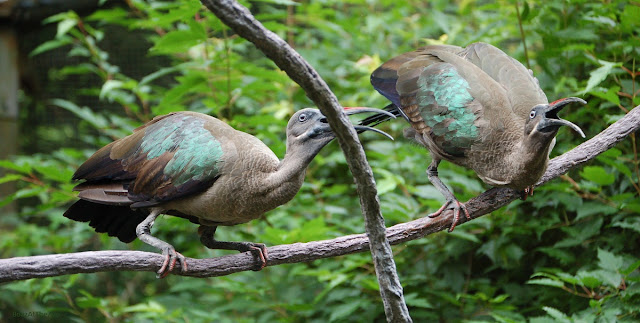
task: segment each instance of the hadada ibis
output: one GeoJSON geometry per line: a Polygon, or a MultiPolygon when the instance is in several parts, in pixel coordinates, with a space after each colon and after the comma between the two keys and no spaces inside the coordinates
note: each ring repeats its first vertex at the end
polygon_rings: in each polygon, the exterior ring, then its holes
{"type": "MultiPolygon", "coordinates": [[[[532,193],[533,186],[546,170],[549,159],[549,154],[555,143],[555,136],[561,126],[568,126],[584,137],[582,130],[574,124],[558,117],[558,112],[567,104],[576,102],[586,104],[584,100],[573,97],[562,99],[549,103],[532,71],[494,46],[484,43],[474,43],[465,48],[446,45],[427,46],[398,56],[384,63],[371,74],[371,82],[374,88],[393,103],[384,109],[402,117],[412,126],[404,131],[405,137],[412,139],[429,150],[433,160],[426,170],[429,180],[446,198],[446,203],[429,217],[437,217],[446,209],[453,208],[454,219],[449,231],[454,229],[460,218],[461,211],[470,218],[467,210],[438,177],[437,168],[442,159],[471,169],[486,183],[495,186],[524,190],[523,198],[532,193]]],[[[390,118],[385,114],[377,114],[364,119],[360,124],[375,125],[390,118]]]]}
{"type": "MultiPolygon", "coordinates": [[[[165,257],[157,276],[164,277],[175,268],[176,261],[180,262],[182,271],[188,270],[185,258],[171,245],[151,235],[151,226],[161,213],[185,218],[199,225],[200,241],[208,248],[244,251],[251,251],[259,261],[257,271],[266,265],[267,252],[264,244],[248,242],[228,242],[215,240],[214,236],[217,226],[229,226],[247,222],[291,200],[302,186],[307,166],[320,150],[335,137],[325,117],[316,109],[303,109],[293,115],[287,125],[286,155],[282,161],[258,138],[235,129],[216,118],[196,112],[178,112],[158,117],[138,128],[130,135],[109,144],[99,150],[80,166],[73,176],[73,180],[85,180],[73,189],[79,192],[79,200],[64,213],[65,218],[88,223],[98,232],[105,233],[127,243],[137,238],[148,244],[161,250],[165,257]]],[[[368,108],[347,108],[346,114],[382,111],[368,108]]],[[[370,130],[389,136],[380,130],[356,124],[358,132],[370,130]]],[[[382,112],[392,118],[390,112],[382,112]]]]}

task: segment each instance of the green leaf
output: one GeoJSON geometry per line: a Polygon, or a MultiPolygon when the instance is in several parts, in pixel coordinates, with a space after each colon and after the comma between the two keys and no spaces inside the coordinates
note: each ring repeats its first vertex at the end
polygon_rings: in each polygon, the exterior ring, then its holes
{"type": "Polygon", "coordinates": [[[332,311],[329,320],[334,321],[342,319],[346,319],[348,317],[352,316],[353,313],[360,307],[361,303],[356,300],[348,302],[332,307],[332,311]]]}
{"type": "Polygon", "coordinates": [[[638,21],[640,21],[640,7],[636,5],[630,4],[626,4],[620,16],[621,24],[625,31],[630,32],[637,28],[638,21]]]}
{"type": "Polygon", "coordinates": [[[79,292],[85,296],[83,296],[77,297],[75,301],[79,308],[100,308],[102,304],[101,304],[102,299],[97,297],[95,297],[89,293],[83,290],[79,292]]]}
{"type": "Polygon", "coordinates": [[[433,308],[433,305],[424,298],[421,298],[419,294],[417,293],[408,293],[406,294],[405,295],[405,303],[409,306],[414,307],[425,308],[429,309],[433,308]]]}
{"type": "Polygon", "coordinates": [[[580,283],[584,286],[592,289],[598,287],[602,285],[602,281],[599,278],[600,275],[598,273],[585,271],[580,271],[582,272],[578,272],[576,276],[580,279],[580,283]]]}
{"type": "Polygon", "coordinates": [[[580,173],[581,176],[586,179],[602,186],[605,186],[613,184],[615,180],[615,175],[606,171],[605,169],[599,166],[586,166],[580,173]]]}
{"type": "Polygon", "coordinates": [[[559,260],[562,264],[569,264],[575,261],[575,257],[573,253],[564,249],[549,247],[540,247],[542,248],[537,248],[536,250],[544,253],[555,259],[559,260]]]}
{"type": "Polygon", "coordinates": [[[576,221],[582,218],[588,217],[594,215],[602,216],[603,215],[609,215],[617,213],[618,209],[614,207],[598,202],[586,202],[577,208],[577,215],[574,221],[576,221]]]}
{"type": "Polygon", "coordinates": [[[589,92],[608,77],[611,73],[615,67],[619,67],[622,66],[622,63],[609,62],[601,60],[597,60],[602,66],[590,72],[590,77],[587,84],[586,88],[580,93],[583,95],[589,92]]]}
{"type": "Polygon", "coordinates": [[[69,183],[71,180],[73,174],[73,170],[63,167],[59,164],[48,161],[44,161],[33,165],[34,169],[44,176],[46,178],[57,182],[64,183],[69,183]]]}
{"type": "Polygon", "coordinates": [[[521,20],[523,21],[527,21],[529,17],[530,10],[530,6],[529,6],[528,2],[524,1],[523,4],[523,9],[521,15],[521,20]]]}
{"type": "Polygon", "coordinates": [[[613,86],[607,89],[605,88],[600,88],[592,90],[589,93],[598,97],[614,104],[617,106],[620,105],[620,101],[618,93],[620,91],[620,87],[618,86],[613,86]]]}
{"type": "Polygon", "coordinates": [[[560,281],[550,279],[546,278],[541,278],[543,279],[535,279],[529,280],[525,283],[530,284],[532,284],[548,286],[560,288],[564,287],[564,283],[560,281]]]}
{"type": "Polygon", "coordinates": [[[571,321],[569,317],[565,314],[558,310],[554,308],[546,306],[544,306],[543,309],[548,315],[560,322],[565,322],[570,323],[571,321]]]}
{"type": "Polygon", "coordinates": [[[139,81],[138,85],[139,87],[147,84],[158,78],[171,73],[177,72],[181,70],[186,67],[184,66],[187,64],[181,64],[178,66],[174,66],[170,67],[162,68],[144,77],[139,81]]]}
{"type": "Polygon", "coordinates": [[[103,85],[100,92],[99,97],[101,100],[113,90],[116,89],[120,88],[123,86],[124,82],[119,80],[107,80],[103,85]]]}
{"type": "Polygon", "coordinates": [[[64,35],[70,30],[77,25],[78,21],[76,17],[72,17],[74,18],[69,18],[65,19],[58,23],[57,30],[56,38],[62,37],[64,35]]]}
{"type": "Polygon", "coordinates": [[[453,232],[449,233],[449,235],[463,239],[469,241],[480,244],[482,242],[476,236],[476,235],[471,233],[460,230],[454,230],[453,232]]]}
{"type": "Polygon", "coordinates": [[[23,161],[16,161],[16,162],[9,160],[0,160],[0,167],[10,169],[18,172],[22,174],[28,175],[30,174],[32,170],[31,166],[27,163],[23,161]]]}
{"type": "Polygon", "coordinates": [[[136,312],[157,313],[164,313],[167,311],[166,308],[159,303],[154,301],[150,301],[146,303],[142,303],[125,307],[122,311],[126,313],[136,312]]]}
{"type": "Polygon", "coordinates": [[[62,12],[51,16],[47,18],[42,21],[43,24],[46,24],[54,22],[61,22],[59,21],[78,19],[78,15],[75,12],[71,11],[65,11],[67,12],[62,12]]]}
{"type": "Polygon", "coordinates": [[[155,54],[163,54],[184,53],[194,46],[203,43],[206,39],[206,34],[201,30],[193,30],[177,30],[169,32],[157,40],[154,46],[149,50],[155,54]]]}
{"type": "Polygon", "coordinates": [[[490,302],[496,304],[504,302],[510,296],[507,294],[503,294],[499,295],[490,300],[490,302]]]}
{"type": "Polygon", "coordinates": [[[45,52],[61,47],[67,45],[72,44],[73,40],[72,38],[64,36],[65,37],[62,37],[45,42],[39,45],[33,50],[31,52],[28,57],[32,57],[45,52]]]}
{"type": "Polygon", "coordinates": [[[393,173],[387,170],[379,168],[373,170],[377,178],[376,182],[379,196],[392,191],[396,188],[398,184],[404,184],[404,180],[393,173]]]}
{"type": "Polygon", "coordinates": [[[42,192],[47,189],[44,187],[38,186],[36,187],[29,187],[22,189],[18,190],[14,195],[15,200],[16,199],[25,198],[36,196],[42,192]]]}
{"type": "Polygon", "coordinates": [[[639,268],[640,268],[640,260],[637,261],[629,266],[625,269],[621,271],[622,274],[627,275],[631,274],[634,271],[639,268]]]}
{"type": "Polygon", "coordinates": [[[624,261],[622,257],[617,256],[612,253],[599,248],[598,248],[597,252],[597,256],[599,261],[598,263],[599,267],[610,271],[617,272],[621,270],[624,263],[624,261]]]}
{"type": "Polygon", "coordinates": [[[22,178],[23,178],[23,176],[18,174],[9,174],[2,177],[0,177],[0,184],[1,184],[18,180],[22,178]]]}
{"type": "Polygon", "coordinates": [[[565,272],[558,272],[557,275],[560,280],[570,284],[575,285],[580,283],[580,280],[575,276],[565,272]]]}
{"type": "Polygon", "coordinates": [[[608,124],[612,124],[618,121],[626,115],[623,114],[617,114],[613,115],[607,115],[606,114],[605,119],[607,123],[608,124]]]}
{"type": "Polygon", "coordinates": [[[622,274],[608,270],[597,270],[593,271],[589,274],[597,279],[613,288],[618,289],[622,282],[623,278],[622,274]]]}
{"type": "Polygon", "coordinates": [[[88,122],[96,128],[99,129],[107,128],[109,124],[107,119],[101,115],[97,114],[87,107],[79,107],[74,103],[66,100],[60,99],[52,99],[50,103],[63,108],[75,114],[75,115],[88,122]]]}
{"type": "Polygon", "coordinates": [[[640,218],[636,217],[634,218],[625,218],[621,221],[612,224],[613,227],[618,227],[626,229],[630,229],[640,233],[640,218]]]}

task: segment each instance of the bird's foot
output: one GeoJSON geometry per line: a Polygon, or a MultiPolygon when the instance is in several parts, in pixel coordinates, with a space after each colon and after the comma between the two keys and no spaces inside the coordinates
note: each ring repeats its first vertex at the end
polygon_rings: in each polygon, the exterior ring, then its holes
{"type": "Polygon", "coordinates": [[[208,248],[212,249],[235,250],[241,252],[251,252],[257,259],[257,266],[252,270],[256,271],[260,271],[267,265],[268,253],[266,246],[262,243],[246,242],[241,242],[219,241],[214,239],[214,234],[216,230],[216,227],[208,226],[201,226],[198,231],[201,235],[201,242],[208,248]]]}
{"type": "Polygon", "coordinates": [[[260,243],[248,242],[228,242],[216,241],[217,247],[221,249],[232,249],[236,250],[240,252],[245,252],[249,251],[256,257],[257,261],[256,267],[251,270],[256,271],[260,271],[266,266],[268,257],[268,252],[265,244],[260,243]]]}
{"type": "Polygon", "coordinates": [[[471,218],[469,213],[465,205],[454,199],[453,200],[449,200],[442,205],[442,207],[432,214],[428,215],[429,218],[433,218],[437,217],[441,215],[443,211],[447,209],[453,204],[452,208],[454,213],[454,218],[452,222],[451,226],[448,230],[448,232],[452,232],[454,230],[460,219],[461,209],[464,213],[466,218],[470,220],[471,218]]]}
{"type": "Polygon", "coordinates": [[[167,276],[175,267],[176,262],[179,261],[182,273],[187,271],[187,265],[186,258],[181,254],[171,247],[172,248],[167,248],[163,249],[163,253],[162,254],[166,257],[162,264],[160,269],[158,271],[156,276],[161,279],[167,276]]]}
{"type": "Polygon", "coordinates": [[[533,186],[529,186],[524,189],[521,195],[521,200],[526,201],[527,197],[529,196],[533,196],[534,194],[534,186],[532,185],[533,186]]]}
{"type": "Polygon", "coordinates": [[[253,253],[256,258],[257,258],[259,263],[257,264],[256,268],[253,269],[253,271],[260,271],[266,266],[268,257],[268,252],[265,244],[259,243],[248,243],[252,245],[249,246],[249,251],[253,253]]]}

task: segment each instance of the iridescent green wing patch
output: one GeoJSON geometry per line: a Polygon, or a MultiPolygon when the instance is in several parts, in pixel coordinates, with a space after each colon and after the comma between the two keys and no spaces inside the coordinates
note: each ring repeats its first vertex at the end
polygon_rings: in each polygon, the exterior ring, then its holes
{"type": "Polygon", "coordinates": [[[431,129],[431,135],[435,142],[446,152],[455,156],[463,156],[465,150],[470,147],[479,135],[479,130],[475,123],[477,116],[468,106],[474,99],[470,94],[468,82],[461,76],[451,64],[445,63],[437,63],[424,68],[417,81],[418,90],[416,96],[422,118],[427,126],[431,129]]]}
{"type": "Polygon", "coordinates": [[[205,120],[192,115],[174,114],[148,126],[138,148],[137,156],[146,156],[133,185],[129,190],[131,199],[142,202],[133,205],[140,206],[168,200],[198,192],[209,186],[218,177],[223,161],[223,151],[221,143],[204,126],[205,120]]]}

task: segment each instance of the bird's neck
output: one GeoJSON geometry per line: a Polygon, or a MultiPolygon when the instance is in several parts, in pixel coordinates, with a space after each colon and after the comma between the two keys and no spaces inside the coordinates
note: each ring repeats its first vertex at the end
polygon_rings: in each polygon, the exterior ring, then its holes
{"type": "Polygon", "coordinates": [[[317,147],[290,146],[288,145],[286,154],[279,164],[275,172],[269,176],[268,182],[274,189],[283,185],[293,185],[299,188],[304,180],[306,169],[310,163],[323,146],[317,147]]]}
{"type": "Polygon", "coordinates": [[[520,177],[512,179],[512,186],[515,188],[523,188],[534,184],[542,175],[547,168],[551,146],[554,136],[550,136],[545,138],[535,138],[525,137],[525,139],[522,143],[519,150],[515,150],[511,156],[514,164],[514,168],[519,176],[520,177]]]}

